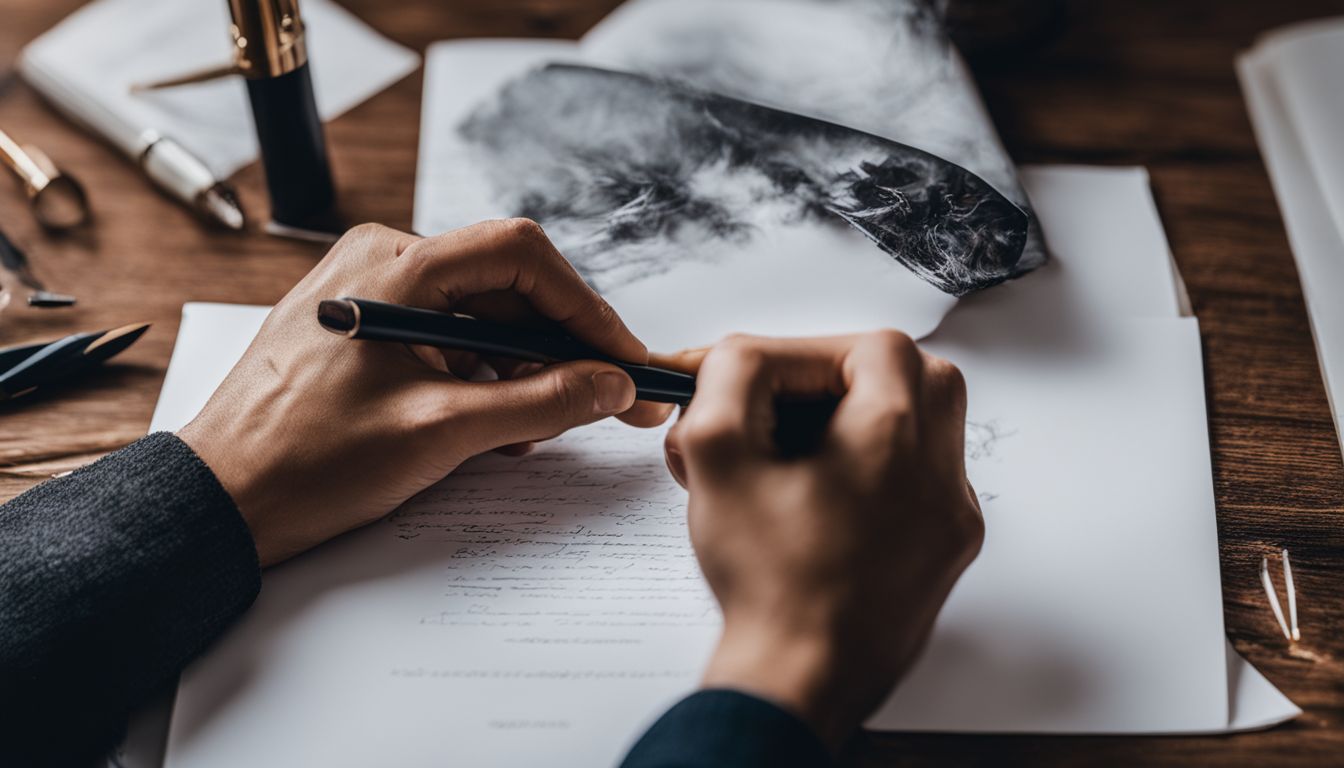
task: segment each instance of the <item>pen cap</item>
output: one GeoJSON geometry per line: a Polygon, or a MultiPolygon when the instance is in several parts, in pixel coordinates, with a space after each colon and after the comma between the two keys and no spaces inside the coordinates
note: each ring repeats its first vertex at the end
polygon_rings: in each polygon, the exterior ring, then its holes
{"type": "Polygon", "coordinates": [[[275,222],[292,228],[313,229],[315,222],[326,217],[334,206],[335,192],[321,120],[316,104],[304,38],[305,31],[296,0],[230,0],[235,62],[240,73],[245,77],[275,222]]]}
{"type": "Polygon", "coordinates": [[[229,0],[232,22],[230,31],[233,38],[235,64],[238,72],[248,78],[267,78],[276,77],[295,71],[307,62],[305,29],[296,0],[229,0]]]}

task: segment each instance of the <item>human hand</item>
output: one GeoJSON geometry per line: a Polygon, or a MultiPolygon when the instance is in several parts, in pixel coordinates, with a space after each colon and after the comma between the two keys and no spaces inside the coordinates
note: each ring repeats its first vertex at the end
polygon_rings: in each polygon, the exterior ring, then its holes
{"type": "Polygon", "coordinates": [[[586,285],[533,221],[491,221],[431,238],[421,238],[372,224],[353,228],[274,309],[251,346],[196,419],[178,434],[207,463],[236,503],[253,534],[262,565],[270,565],[383,516],[473,456],[488,451],[525,452],[532,443],[614,414],[640,427],[662,423],[671,408],[635,401],[634,383],[616,366],[587,360],[543,367],[424,347],[349,341],[322,329],[315,318],[322,299],[355,296],[460,313],[512,324],[560,326],[569,334],[619,360],[647,363],[648,353],[609,306],[586,285]],[[498,381],[471,381],[485,373],[498,381]]]}
{"type": "Polygon", "coordinates": [[[739,689],[771,699],[800,715],[834,748],[878,706],[915,658],[952,586],[980,549],[984,524],[964,467],[965,383],[954,365],[920,351],[908,337],[891,331],[848,337],[799,340],[734,337],[690,358],[657,361],[699,370],[696,396],[665,440],[669,469],[689,493],[689,533],[704,574],[722,608],[725,628],[702,682],[706,687],[739,689]],[[811,453],[782,457],[776,445],[777,402],[838,399],[838,406],[811,453]]]}

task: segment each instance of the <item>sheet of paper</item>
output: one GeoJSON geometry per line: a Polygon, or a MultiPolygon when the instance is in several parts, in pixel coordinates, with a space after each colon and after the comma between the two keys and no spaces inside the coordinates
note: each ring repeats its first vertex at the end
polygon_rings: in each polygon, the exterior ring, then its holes
{"type": "MultiPolygon", "coordinates": [[[[1326,176],[1340,170],[1315,164],[1306,147],[1304,115],[1290,108],[1281,86],[1286,80],[1312,69],[1309,62],[1284,57],[1294,47],[1295,36],[1286,32],[1238,58],[1237,67],[1252,123],[1277,197],[1299,274],[1325,384],[1338,433],[1344,441],[1344,328],[1344,302],[1339,301],[1344,288],[1344,232],[1338,218],[1333,218],[1324,183],[1326,176]]],[[[1336,138],[1343,122],[1334,124],[1336,138]]]]}
{"type": "MultiPolygon", "coordinates": [[[[314,762],[326,765],[475,763],[586,765],[613,763],[642,726],[692,686],[715,635],[717,618],[683,533],[683,492],[665,475],[657,434],[606,424],[572,433],[524,460],[492,456],[471,464],[388,519],[269,572],[259,601],[237,627],[183,676],[169,741],[168,766],[314,762]]],[[[934,348],[961,364],[972,386],[970,473],[983,498],[990,533],[984,553],[952,594],[925,655],[872,726],[915,730],[1105,732],[1216,730],[1227,726],[1227,685],[1197,335],[1193,321],[1134,321],[1094,335],[1088,366],[1075,365],[1077,356],[980,351],[937,341],[934,348]]],[[[182,329],[184,344],[224,326],[241,336],[259,324],[266,310],[191,306],[182,329]]],[[[203,393],[225,374],[229,361],[217,352],[208,366],[175,363],[171,385],[182,386],[184,369],[203,393]]],[[[155,427],[172,427],[189,417],[200,396],[168,399],[155,427]]]]}
{"type": "MultiPolygon", "coordinates": [[[[576,163],[578,173],[595,175],[584,189],[613,187],[644,189],[628,206],[601,214],[603,239],[586,254],[592,238],[566,228],[591,221],[587,212],[556,212],[553,196],[527,203],[586,279],[597,286],[635,332],[654,348],[673,349],[711,344],[734,330],[769,334],[838,333],[878,326],[896,326],[917,337],[929,334],[956,301],[877,248],[855,228],[794,209],[795,200],[775,197],[773,182],[763,182],[768,169],[728,170],[712,164],[674,172],[633,162],[608,172],[602,159],[576,163]],[[663,323],[670,297],[685,297],[679,324],[663,323]],[[817,302],[824,296],[845,296],[843,302],[817,302]]],[[[505,108],[496,104],[502,90],[545,64],[574,58],[573,43],[477,40],[435,44],[428,52],[415,218],[416,231],[433,234],[481,220],[525,213],[496,184],[500,164],[484,157],[482,146],[467,129],[471,121],[505,108]]],[[[661,102],[642,101],[630,108],[656,109],[661,102]]],[[[555,154],[535,157],[539,164],[555,154]]]]}
{"type": "Polygon", "coordinates": [[[1152,197],[1147,170],[1140,167],[1098,167],[1059,165],[1025,165],[1018,172],[1034,208],[1040,211],[1039,221],[1053,254],[1059,254],[1059,263],[1049,263],[1030,276],[964,301],[958,312],[1008,314],[1068,312],[1100,321],[1121,317],[1165,318],[1179,316],[1178,295],[1173,284],[1171,252],[1152,197]],[[1048,300],[1054,307],[1038,306],[1048,300]]]}
{"type": "Polygon", "coordinates": [[[1271,79],[1280,101],[1279,114],[1287,119],[1316,180],[1336,229],[1344,234],[1344,147],[1338,139],[1344,132],[1344,98],[1340,97],[1338,75],[1344,68],[1344,16],[1331,19],[1308,22],[1271,33],[1256,44],[1263,60],[1272,72],[1271,79]]]}
{"type": "MultiPolygon", "coordinates": [[[[1089,297],[1083,304],[1116,317],[1174,317],[1171,282],[1162,282],[1168,273],[1165,243],[1141,169],[1104,169],[1041,166],[1023,169],[1023,181],[1058,252],[1051,270],[1032,276],[1053,286],[1051,292],[1089,297]],[[1078,235],[1090,231],[1098,235],[1092,239],[1078,235]]],[[[264,317],[265,309],[190,304],[184,311],[183,328],[152,428],[168,429],[186,420],[203,405],[216,380],[223,377],[228,360],[241,354],[264,317]]],[[[1297,715],[1300,711],[1228,646],[1227,651],[1230,721],[1213,727],[1186,728],[1185,732],[1217,732],[1265,727],[1297,715]]],[[[167,711],[143,713],[133,730],[138,737],[123,764],[132,768],[156,768],[161,764],[167,711]]],[[[1010,301],[1010,312],[1028,312],[1037,301],[1055,298],[1041,293],[1010,301]]]]}
{"type": "MultiPolygon", "coordinates": [[[[972,323],[989,312],[1029,318],[1049,307],[1073,307],[1076,314],[1104,317],[1193,317],[1183,282],[1171,254],[1153,199],[1146,170],[1140,167],[1030,166],[1019,168],[1022,182],[1035,207],[1042,212],[1041,221],[1056,258],[1044,268],[1033,273],[1032,280],[1012,284],[984,297],[984,302],[962,302],[949,326],[963,325],[960,313],[970,314],[972,323]]],[[[1226,731],[1254,730],[1280,723],[1300,715],[1302,711],[1228,645],[1230,719],[1226,731]]]]}
{"type": "MultiPolygon", "coordinates": [[[[584,59],[597,65],[673,78],[712,91],[841,124],[915,146],[970,169],[1021,205],[1028,204],[1010,158],[1002,147],[968,70],[944,33],[941,21],[923,0],[628,0],[590,31],[580,43],[584,59]]],[[[1033,268],[1045,260],[1045,245],[1035,230],[1022,259],[1033,268]]]]}
{"type": "MultiPolygon", "coordinates": [[[[220,0],[98,0],[85,6],[25,48],[19,69],[36,68],[112,112],[178,141],[223,179],[259,155],[245,87],[237,77],[161,91],[131,94],[130,86],[164,79],[230,62],[228,5],[220,0]]],[[[420,61],[417,54],[384,38],[331,0],[307,0],[302,4],[317,104],[323,120],[331,120],[413,71],[420,61]]]]}
{"type": "Polygon", "coordinates": [[[1229,704],[1229,725],[1226,732],[1240,732],[1264,729],[1291,720],[1302,714],[1302,710],[1284,695],[1256,669],[1238,654],[1229,640],[1227,646],[1230,695],[1229,704]]]}

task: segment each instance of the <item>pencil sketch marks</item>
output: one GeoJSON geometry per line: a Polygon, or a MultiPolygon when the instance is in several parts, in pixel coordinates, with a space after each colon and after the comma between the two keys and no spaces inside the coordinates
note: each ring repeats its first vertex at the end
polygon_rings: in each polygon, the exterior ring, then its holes
{"type": "MultiPolygon", "coordinates": [[[[966,424],[965,455],[968,466],[998,460],[1002,442],[1016,434],[1016,430],[1006,428],[996,418],[983,421],[968,420],[966,424]]],[[[987,504],[999,498],[1001,494],[997,490],[976,485],[977,496],[982,504],[987,504]]],[[[970,472],[974,476],[980,476],[980,473],[970,472]]]]}
{"type": "Polygon", "coordinates": [[[918,277],[955,297],[1002,282],[1018,273],[1030,217],[982,179],[932,154],[855,130],[714,94],[662,79],[573,65],[548,65],[512,79],[460,123],[457,130],[502,210],[541,221],[553,241],[597,290],[605,292],[673,270],[690,260],[728,260],[763,230],[793,227],[853,227],[918,277]]]}
{"type": "Polygon", "coordinates": [[[965,445],[966,461],[973,462],[990,459],[994,457],[1001,441],[1016,434],[1016,430],[1010,430],[1003,427],[996,418],[981,422],[968,420],[966,424],[966,438],[965,445]]]}

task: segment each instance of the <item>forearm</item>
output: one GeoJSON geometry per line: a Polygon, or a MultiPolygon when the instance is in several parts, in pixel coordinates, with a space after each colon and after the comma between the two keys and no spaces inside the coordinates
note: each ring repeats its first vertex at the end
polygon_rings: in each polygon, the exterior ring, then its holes
{"type": "Polygon", "coordinates": [[[117,740],[127,713],[167,680],[249,606],[259,589],[260,573],[252,538],[233,504],[208,467],[172,434],[155,434],[63,479],[50,481],[0,507],[0,764],[65,764],[97,754],[117,740]]]}

